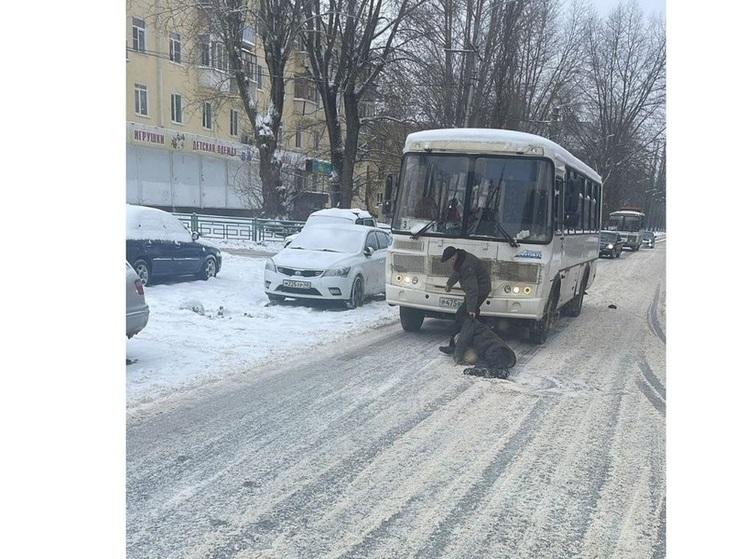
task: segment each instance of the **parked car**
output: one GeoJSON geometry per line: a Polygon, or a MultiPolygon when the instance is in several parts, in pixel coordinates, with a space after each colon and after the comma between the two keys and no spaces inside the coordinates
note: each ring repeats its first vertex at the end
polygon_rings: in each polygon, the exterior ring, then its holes
{"type": "MultiPolygon", "coordinates": [[[[351,209],[331,208],[327,208],[311,213],[304,225],[303,229],[320,224],[326,224],[345,223],[377,227],[376,219],[367,211],[355,208],[351,209]]],[[[292,240],[296,238],[299,233],[285,237],[284,246],[288,246],[292,240]]]]}
{"type": "Polygon", "coordinates": [[[649,248],[655,248],[655,235],[653,232],[647,231],[642,233],[642,246],[649,248]]]}
{"type": "Polygon", "coordinates": [[[343,223],[323,223],[304,228],[290,244],[266,262],[264,278],[265,282],[265,292],[271,301],[278,302],[286,298],[339,300],[345,302],[349,309],[362,305],[366,297],[385,292],[385,258],[391,237],[380,228],[343,223]]]}
{"type": "Polygon", "coordinates": [[[145,300],[143,282],[130,264],[126,262],[126,334],[129,339],[139,333],[147,324],[149,317],[149,308],[145,300]]]}
{"type": "Polygon", "coordinates": [[[215,246],[199,239],[199,232],[190,232],[177,218],[166,212],[142,206],[127,205],[126,259],[136,271],[143,284],[147,285],[158,279],[169,279],[187,276],[195,276],[205,280],[215,276],[220,270],[222,262],[221,251],[215,246]]]}
{"type": "Polygon", "coordinates": [[[624,245],[624,241],[621,235],[615,231],[600,231],[600,239],[599,256],[607,256],[611,258],[618,258],[621,254],[624,245]]]}

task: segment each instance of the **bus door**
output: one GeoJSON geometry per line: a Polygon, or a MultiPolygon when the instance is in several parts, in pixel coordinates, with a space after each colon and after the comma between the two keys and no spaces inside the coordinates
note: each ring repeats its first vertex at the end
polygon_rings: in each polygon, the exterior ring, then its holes
{"type": "Polygon", "coordinates": [[[552,257],[549,269],[550,275],[546,279],[550,282],[562,267],[562,263],[565,262],[565,240],[564,217],[564,196],[565,182],[563,176],[557,176],[555,179],[553,203],[553,215],[554,237],[552,244],[552,257]]]}

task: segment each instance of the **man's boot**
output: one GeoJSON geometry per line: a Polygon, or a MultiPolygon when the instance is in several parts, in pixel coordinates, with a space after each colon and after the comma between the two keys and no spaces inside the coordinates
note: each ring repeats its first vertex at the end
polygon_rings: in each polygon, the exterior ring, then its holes
{"type": "Polygon", "coordinates": [[[440,346],[439,349],[442,352],[448,355],[452,355],[454,353],[455,349],[455,341],[453,337],[451,337],[449,341],[449,345],[447,346],[440,346]]]}

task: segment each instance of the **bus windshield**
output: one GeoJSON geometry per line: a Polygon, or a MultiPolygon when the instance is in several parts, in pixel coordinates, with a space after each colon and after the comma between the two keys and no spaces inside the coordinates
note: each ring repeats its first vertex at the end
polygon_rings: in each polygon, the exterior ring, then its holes
{"type": "Polygon", "coordinates": [[[499,226],[518,241],[547,242],[551,239],[550,198],[552,183],[552,165],[548,160],[518,157],[417,154],[410,153],[405,156],[396,209],[392,224],[392,229],[409,231],[433,223],[427,230],[427,234],[461,237],[483,237],[506,240],[499,226]]]}
{"type": "Polygon", "coordinates": [[[640,230],[642,223],[642,218],[638,216],[612,215],[609,218],[609,230],[619,231],[636,232],[640,230]]]}

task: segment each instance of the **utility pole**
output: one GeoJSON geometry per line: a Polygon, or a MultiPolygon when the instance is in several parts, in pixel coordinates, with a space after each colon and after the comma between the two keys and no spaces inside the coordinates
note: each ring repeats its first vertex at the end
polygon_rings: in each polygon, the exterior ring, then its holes
{"type": "MultiPolygon", "coordinates": [[[[466,82],[465,87],[467,88],[466,93],[466,104],[464,112],[464,117],[463,126],[465,127],[469,126],[469,122],[475,78],[474,77],[475,65],[472,58],[471,64],[468,64],[469,75],[465,77],[466,82]]],[[[477,49],[456,49],[446,48],[444,50],[447,56],[451,53],[459,53],[472,55],[472,57],[478,54],[477,49]]],[[[464,64],[466,64],[466,60],[464,60],[464,64]]]]}

